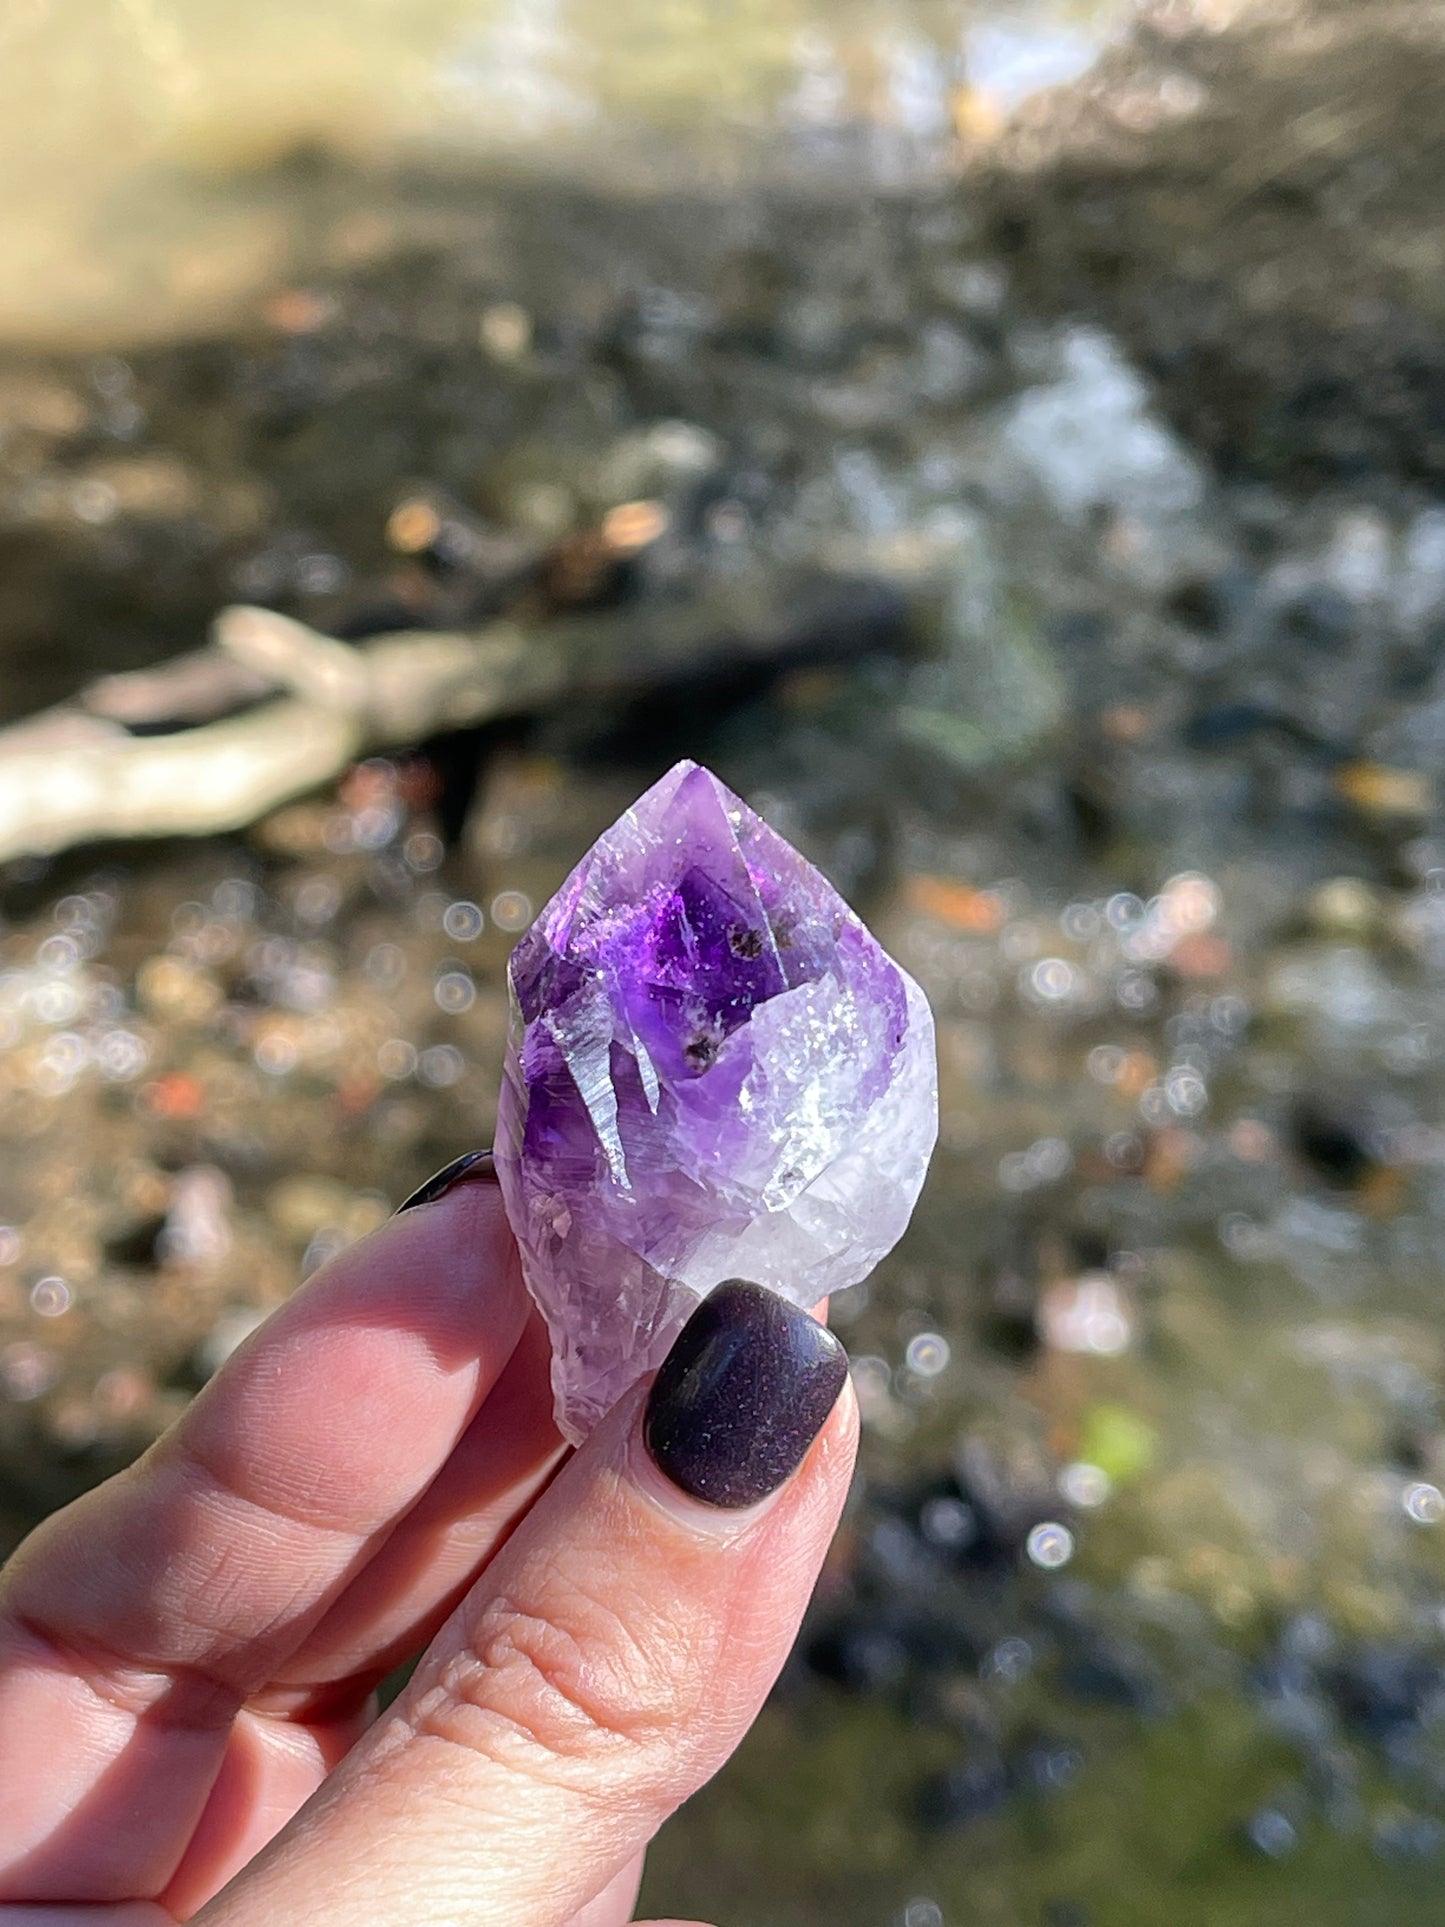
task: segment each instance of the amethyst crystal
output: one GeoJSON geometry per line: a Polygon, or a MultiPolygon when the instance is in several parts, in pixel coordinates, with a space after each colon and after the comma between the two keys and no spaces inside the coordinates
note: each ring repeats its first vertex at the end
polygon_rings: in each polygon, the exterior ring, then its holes
{"type": "Polygon", "coordinates": [[[510,966],[513,1015],[495,1147],[498,1172],[529,1287],[550,1328],[558,1424],[576,1442],[634,1381],[658,1365],[690,1312],[721,1280],[744,1276],[803,1308],[865,1276],[902,1235],[921,1185],[938,1128],[934,1031],[927,1000],[817,872],[706,769],[683,761],[659,781],[594,845],[516,948],[510,966]]]}

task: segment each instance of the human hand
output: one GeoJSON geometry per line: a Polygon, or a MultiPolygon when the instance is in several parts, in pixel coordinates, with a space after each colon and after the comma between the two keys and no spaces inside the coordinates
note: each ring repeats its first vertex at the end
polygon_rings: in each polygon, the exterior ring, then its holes
{"type": "Polygon", "coordinates": [[[839,1515],[856,1451],[856,1410],[835,1341],[772,1297],[726,1287],[686,1329],[655,1383],[628,1396],[575,1455],[566,1452],[552,1422],[547,1338],[527,1299],[499,1195],[482,1164],[425,1208],[406,1212],[323,1268],[232,1357],[173,1428],[134,1466],[43,1524],[0,1575],[0,1927],[257,1927],[428,1927],[485,1921],[489,1927],[612,1927],[631,1918],[645,1845],[665,1818],[720,1766],[745,1733],[785,1657],[839,1515]],[[411,1682],[378,1718],[376,1684],[425,1645],[411,1682]],[[778,1486],[742,1510],[703,1501],[701,1488],[737,1503],[778,1486]]]}

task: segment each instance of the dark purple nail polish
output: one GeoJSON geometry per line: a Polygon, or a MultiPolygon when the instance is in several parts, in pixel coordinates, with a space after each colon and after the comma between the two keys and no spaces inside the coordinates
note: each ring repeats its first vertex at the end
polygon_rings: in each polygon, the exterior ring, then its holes
{"type": "Polygon", "coordinates": [[[721,1508],[741,1508],[757,1503],[781,1486],[798,1468],[837,1400],[848,1371],[847,1355],[838,1340],[814,1319],[756,1284],[736,1279],[719,1285],[691,1316],[660,1368],[649,1396],[643,1434],[653,1460],[672,1482],[691,1495],[721,1508]]]}
{"type": "Polygon", "coordinates": [[[399,1205],[394,1215],[438,1200],[462,1182],[497,1182],[494,1159],[490,1149],[467,1152],[446,1165],[427,1180],[399,1205]]]}

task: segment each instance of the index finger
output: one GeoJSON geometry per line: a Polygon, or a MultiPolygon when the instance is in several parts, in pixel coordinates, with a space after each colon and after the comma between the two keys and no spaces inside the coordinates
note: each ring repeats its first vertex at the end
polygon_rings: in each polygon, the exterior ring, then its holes
{"type": "Polygon", "coordinates": [[[321,1270],[231,1358],[182,1419],[136,1466],[46,1522],[18,1552],[0,1583],[0,1742],[9,1754],[0,1842],[0,1897],[76,1899],[154,1895],[164,1886],[204,1805],[237,1710],[297,1647],[435,1477],[514,1350],[528,1308],[513,1244],[495,1188],[468,1185],[439,1207],[398,1217],[321,1270]],[[90,1869],[73,1836],[83,1816],[87,1837],[104,1836],[104,1862],[90,1869]],[[36,1735],[44,1759],[21,1758],[25,1735],[36,1735]]]}

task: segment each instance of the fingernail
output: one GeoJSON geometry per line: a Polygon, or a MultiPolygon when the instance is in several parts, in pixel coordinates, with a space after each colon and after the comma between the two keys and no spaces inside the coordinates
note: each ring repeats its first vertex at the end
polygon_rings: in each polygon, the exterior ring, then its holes
{"type": "Polygon", "coordinates": [[[396,1215],[413,1208],[437,1201],[462,1182],[497,1182],[493,1152],[489,1148],[464,1154],[443,1167],[421,1185],[397,1207],[396,1215]]]}
{"type": "Polygon", "coordinates": [[[648,1399],[642,1435],[654,1463],[676,1487],[710,1505],[730,1509],[752,1506],[773,1493],[797,1470],[837,1400],[848,1373],[847,1355],[838,1340],[814,1319],[756,1284],[736,1279],[719,1285],[689,1318],[659,1370],[648,1399]]]}

